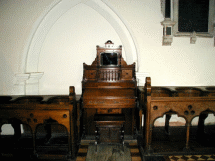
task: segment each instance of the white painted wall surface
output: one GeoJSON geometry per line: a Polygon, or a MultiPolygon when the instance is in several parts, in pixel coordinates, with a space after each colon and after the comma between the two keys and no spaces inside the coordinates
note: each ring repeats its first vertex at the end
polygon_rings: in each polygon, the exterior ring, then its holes
{"type": "MultiPolygon", "coordinates": [[[[215,76],[214,63],[215,59],[214,55],[215,49],[213,46],[214,41],[213,38],[198,38],[196,44],[189,44],[189,38],[173,38],[172,46],[162,46],[162,27],[160,23],[163,19],[160,7],[160,1],[154,0],[137,0],[133,1],[127,0],[103,0],[122,20],[130,30],[136,46],[137,50],[139,68],[138,72],[148,72],[152,79],[152,85],[186,86],[211,85],[215,85],[214,74],[215,76]]],[[[39,83],[39,93],[42,94],[48,93],[63,94],[68,94],[68,85],[75,85],[79,94],[81,90],[81,86],[82,62],[90,64],[94,58],[96,45],[102,45],[106,40],[111,39],[117,45],[121,45],[121,41],[115,30],[107,20],[93,9],[83,4],[79,4],[73,7],[63,14],[50,29],[47,35],[40,51],[38,70],[34,72],[45,72],[39,83]],[[63,80],[56,79],[57,73],[63,80]],[[71,59],[76,60],[73,64],[71,59]],[[46,86],[48,81],[50,86],[46,86]],[[60,54],[62,56],[59,61],[60,54]],[[53,63],[57,63],[55,67],[53,63]]],[[[0,5],[1,12],[0,15],[1,28],[0,37],[1,74],[0,94],[17,94],[14,90],[15,78],[15,74],[21,73],[25,72],[22,61],[26,61],[24,56],[23,56],[28,47],[29,37],[35,29],[37,24],[39,24],[38,19],[42,19],[41,16],[51,8],[50,6],[54,7],[61,3],[60,1],[49,0],[39,1],[31,0],[27,1],[21,0],[15,2],[12,0],[1,0],[0,5]]]]}
{"type": "Polygon", "coordinates": [[[44,76],[40,79],[40,94],[68,94],[69,89],[68,87],[72,85],[76,87],[76,93],[81,94],[81,84],[83,73],[83,62],[89,65],[95,60],[96,56],[96,45],[103,46],[106,41],[110,39],[118,46],[122,44],[117,34],[111,25],[97,12],[88,6],[84,4],[78,4],[63,15],[53,26],[47,36],[40,54],[38,71],[44,72],[44,76]]]}
{"type": "MultiPolygon", "coordinates": [[[[83,68],[83,63],[91,64],[95,57],[96,53],[96,44],[101,46],[110,39],[117,45],[127,46],[125,44],[135,43],[136,55],[138,59],[138,72],[146,73],[151,77],[153,86],[204,86],[215,85],[215,57],[214,38],[197,38],[196,44],[190,44],[190,38],[173,38],[173,42],[171,46],[162,46],[162,35],[163,29],[160,23],[163,19],[161,11],[160,1],[156,0],[90,0],[83,1],[79,0],[45,0],[41,1],[31,0],[0,0],[0,61],[1,65],[0,70],[0,95],[21,94],[25,94],[25,82],[30,76],[28,72],[40,72],[44,74],[37,77],[39,81],[37,94],[68,94],[69,86],[75,86],[77,95],[81,93],[81,83],[83,68]],[[41,48],[38,48],[38,61],[36,68],[27,69],[27,59],[35,54],[28,48],[33,48],[32,44],[39,28],[44,39],[41,43],[41,48]],[[51,23],[51,18],[50,13],[61,12],[56,21],[51,23]],[[105,8],[109,8],[110,14],[113,16],[111,20],[106,16],[101,14],[105,8]],[[121,29],[129,35],[131,39],[125,40],[126,36],[119,32],[121,29]],[[100,4],[94,8],[86,4],[93,3],[100,4]],[[123,23],[124,27],[117,25],[113,25],[115,20],[119,24],[123,23]],[[66,6],[61,4],[73,3],[76,5],[66,6]],[[46,25],[51,25],[47,30],[46,25]],[[42,32],[44,26],[44,35],[42,32]]],[[[125,52],[124,56],[126,60],[125,52]]]]}

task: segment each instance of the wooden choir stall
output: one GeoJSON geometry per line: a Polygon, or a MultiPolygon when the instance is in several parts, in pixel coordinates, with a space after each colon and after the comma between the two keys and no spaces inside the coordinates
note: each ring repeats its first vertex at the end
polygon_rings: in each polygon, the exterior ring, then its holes
{"type": "Polygon", "coordinates": [[[66,159],[70,160],[75,157],[77,150],[77,145],[80,138],[78,131],[77,124],[78,123],[77,116],[80,114],[77,114],[80,103],[76,99],[75,88],[71,86],[69,95],[52,95],[22,96],[18,95],[12,96],[0,96],[0,130],[4,124],[11,124],[14,129],[14,134],[12,137],[9,135],[0,136],[0,159],[15,157],[13,158],[19,157],[23,159],[29,157],[33,159],[37,158],[38,159],[66,159]],[[53,143],[53,129],[59,136],[55,136],[55,143],[53,143]],[[24,132],[22,134],[20,125],[23,125],[24,132]],[[60,135],[64,139],[58,139],[60,135]]]}
{"type": "Polygon", "coordinates": [[[209,114],[213,114],[214,119],[215,121],[215,87],[170,87],[165,87],[151,86],[151,77],[146,77],[145,87],[139,89],[139,99],[140,105],[142,109],[144,117],[144,121],[143,136],[144,140],[143,147],[145,156],[160,155],[175,155],[184,154],[188,155],[195,154],[209,154],[211,155],[215,153],[214,125],[204,125],[205,120],[209,114]],[[176,115],[184,119],[185,121],[184,125],[178,127],[174,126],[170,128],[169,123],[170,119],[172,115],[176,115]],[[162,116],[166,115],[164,127],[160,130],[155,131],[160,127],[155,128],[154,124],[156,119],[164,117],[162,116]],[[195,117],[199,117],[198,124],[192,127],[192,122],[195,117]]]}

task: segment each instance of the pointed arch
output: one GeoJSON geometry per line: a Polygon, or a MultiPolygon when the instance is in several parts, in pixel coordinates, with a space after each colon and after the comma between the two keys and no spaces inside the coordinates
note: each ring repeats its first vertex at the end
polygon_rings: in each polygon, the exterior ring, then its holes
{"type": "Polygon", "coordinates": [[[62,1],[54,1],[49,7],[37,21],[30,35],[24,52],[22,66],[21,64],[21,69],[22,73],[27,73],[38,72],[39,57],[42,46],[49,31],[54,24],[62,15],[73,7],[81,3],[87,5],[92,8],[105,18],[113,27],[120,38],[122,42],[125,49],[125,53],[126,59],[129,64],[135,62],[138,70],[137,54],[137,50],[133,36],[131,31],[126,24],[120,17],[111,7],[108,1],[104,0],[72,0],[74,1],[68,0],[64,0],[62,1]]]}

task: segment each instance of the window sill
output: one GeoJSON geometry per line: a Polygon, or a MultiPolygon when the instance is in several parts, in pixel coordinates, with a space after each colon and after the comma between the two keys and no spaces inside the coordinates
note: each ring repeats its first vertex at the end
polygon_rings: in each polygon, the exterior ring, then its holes
{"type": "MultiPolygon", "coordinates": [[[[201,32],[197,32],[196,35],[197,37],[208,38],[213,38],[213,35],[210,33],[201,32]]],[[[190,32],[178,32],[173,35],[176,37],[189,37],[193,34],[190,32]]]]}

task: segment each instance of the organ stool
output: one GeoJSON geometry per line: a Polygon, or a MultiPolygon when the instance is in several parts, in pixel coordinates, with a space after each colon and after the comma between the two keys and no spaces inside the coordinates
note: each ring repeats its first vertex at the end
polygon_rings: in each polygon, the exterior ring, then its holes
{"type": "Polygon", "coordinates": [[[100,143],[114,144],[115,143],[122,143],[123,147],[123,151],[124,149],[124,126],[125,118],[123,114],[95,114],[94,119],[94,120],[96,127],[96,132],[95,130],[96,135],[96,139],[95,143],[96,147],[96,153],[97,151],[97,144],[100,143]]]}

